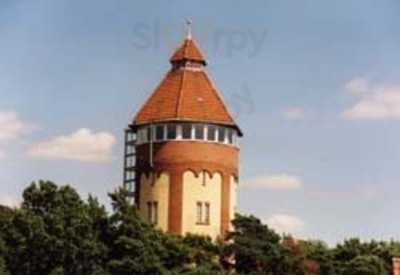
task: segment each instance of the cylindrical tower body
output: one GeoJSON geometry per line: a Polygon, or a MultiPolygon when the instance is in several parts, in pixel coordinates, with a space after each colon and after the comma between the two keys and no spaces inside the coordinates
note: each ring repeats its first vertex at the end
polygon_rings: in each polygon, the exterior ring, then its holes
{"type": "Polygon", "coordinates": [[[239,150],[238,139],[242,134],[230,115],[221,98],[203,69],[206,63],[197,47],[191,38],[187,38],[171,59],[172,67],[158,87],[136,115],[127,132],[125,171],[125,183],[134,186],[134,198],[141,216],[163,230],[182,235],[188,233],[206,235],[216,238],[225,234],[230,228],[230,221],[233,219],[236,205],[236,192],[238,181],[239,150]],[[131,160],[132,156],[136,158],[135,163],[131,160]]]}

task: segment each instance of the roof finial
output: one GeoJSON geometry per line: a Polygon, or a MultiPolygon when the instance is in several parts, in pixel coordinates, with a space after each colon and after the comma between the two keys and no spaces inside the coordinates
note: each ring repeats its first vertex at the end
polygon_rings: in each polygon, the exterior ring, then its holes
{"type": "Polygon", "coordinates": [[[192,21],[190,19],[186,19],[187,36],[187,39],[192,39],[192,34],[191,27],[192,21]]]}

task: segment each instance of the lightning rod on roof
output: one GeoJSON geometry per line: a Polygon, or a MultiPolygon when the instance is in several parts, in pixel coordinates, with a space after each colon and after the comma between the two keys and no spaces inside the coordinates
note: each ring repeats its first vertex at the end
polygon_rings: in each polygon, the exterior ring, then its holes
{"type": "Polygon", "coordinates": [[[186,19],[187,36],[187,39],[192,39],[192,32],[191,27],[192,21],[190,19],[186,19]]]}

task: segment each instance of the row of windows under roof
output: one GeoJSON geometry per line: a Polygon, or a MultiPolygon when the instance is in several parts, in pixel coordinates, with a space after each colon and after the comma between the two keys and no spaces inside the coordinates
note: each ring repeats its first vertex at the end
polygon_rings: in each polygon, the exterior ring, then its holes
{"type": "Polygon", "coordinates": [[[151,141],[155,142],[159,142],[167,140],[197,140],[202,141],[215,142],[237,146],[238,144],[237,132],[235,129],[227,127],[209,124],[189,123],[184,123],[180,124],[176,123],[169,123],[167,124],[158,124],[150,126],[145,126],[138,129],[137,134],[137,144],[147,143],[151,141]]]}

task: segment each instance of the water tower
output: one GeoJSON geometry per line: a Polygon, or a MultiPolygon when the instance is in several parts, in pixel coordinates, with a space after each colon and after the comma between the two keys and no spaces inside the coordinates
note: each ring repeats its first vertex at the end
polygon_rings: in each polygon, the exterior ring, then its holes
{"type": "Polygon", "coordinates": [[[230,221],[234,218],[238,180],[239,151],[238,140],[242,133],[230,114],[221,96],[209,78],[205,69],[207,62],[192,37],[189,29],[187,36],[170,58],[171,68],[150,96],[140,108],[127,128],[125,136],[125,153],[124,184],[131,192],[140,215],[146,220],[162,230],[182,235],[190,233],[212,236],[214,239],[225,234],[231,227],[230,221]]]}

